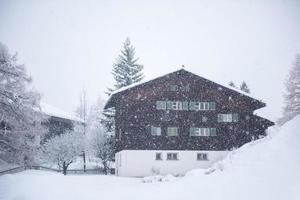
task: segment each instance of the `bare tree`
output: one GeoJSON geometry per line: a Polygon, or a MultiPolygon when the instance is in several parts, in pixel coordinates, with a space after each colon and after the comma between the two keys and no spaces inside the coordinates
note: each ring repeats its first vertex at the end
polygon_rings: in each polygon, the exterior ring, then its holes
{"type": "Polygon", "coordinates": [[[11,55],[8,51],[7,47],[0,42],[0,158],[9,162],[13,162],[22,164],[25,162],[27,163],[33,160],[33,152],[35,152],[36,145],[36,139],[40,137],[45,132],[41,123],[44,119],[42,114],[39,112],[40,108],[39,104],[40,100],[40,94],[31,87],[32,78],[28,76],[24,65],[18,63],[17,55],[11,55]]]}
{"type": "MultiPolygon", "coordinates": [[[[83,127],[82,132],[86,137],[87,127],[87,116],[88,118],[87,109],[87,97],[86,90],[84,87],[82,91],[80,94],[80,104],[77,110],[76,111],[77,115],[83,120],[83,127]]],[[[86,153],[85,148],[82,153],[84,166],[83,165],[84,171],[85,173],[86,171],[86,153]]]]}
{"type": "Polygon", "coordinates": [[[283,109],[283,117],[279,120],[278,124],[283,124],[288,121],[295,117],[295,116],[300,114],[300,54],[299,54],[297,55],[296,56],[294,63],[293,61],[292,67],[288,75],[287,79],[285,83],[286,91],[284,95],[285,105],[283,109]]]}
{"type": "Polygon", "coordinates": [[[110,173],[109,172],[110,167],[109,164],[114,159],[114,155],[115,151],[114,152],[115,146],[114,148],[115,142],[114,137],[105,133],[103,128],[97,130],[91,139],[91,143],[90,143],[92,150],[93,154],[94,152],[95,157],[99,158],[103,167],[105,175],[106,174],[110,173]]]}

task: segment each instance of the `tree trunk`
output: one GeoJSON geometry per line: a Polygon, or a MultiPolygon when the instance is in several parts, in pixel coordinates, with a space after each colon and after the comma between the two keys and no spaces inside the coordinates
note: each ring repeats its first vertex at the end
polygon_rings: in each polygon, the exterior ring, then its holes
{"type": "Polygon", "coordinates": [[[86,172],[86,155],[84,150],[83,154],[84,168],[84,172],[86,172]]]}
{"type": "Polygon", "coordinates": [[[108,166],[106,162],[101,163],[103,164],[104,172],[105,175],[109,174],[108,173],[108,166]]]}
{"type": "Polygon", "coordinates": [[[68,166],[64,161],[63,164],[63,174],[66,175],[67,174],[67,170],[68,166]]]}

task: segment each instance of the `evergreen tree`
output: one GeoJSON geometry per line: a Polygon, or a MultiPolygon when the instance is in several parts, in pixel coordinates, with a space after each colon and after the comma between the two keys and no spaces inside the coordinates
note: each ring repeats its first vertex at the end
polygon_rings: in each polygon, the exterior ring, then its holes
{"type": "MultiPolygon", "coordinates": [[[[137,63],[138,59],[139,58],[135,58],[135,49],[131,43],[129,38],[126,38],[126,40],[123,45],[123,50],[122,48],[121,53],[116,60],[116,61],[113,65],[113,67],[112,74],[115,81],[114,87],[113,88],[109,88],[107,94],[109,95],[114,91],[142,80],[144,76],[142,72],[144,66],[137,63]]],[[[115,111],[112,107],[111,109],[107,109],[103,111],[103,117],[101,121],[102,124],[105,128],[107,132],[114,133],[114,115],[115,111]]]]}
{"type": "Polygon", "coordinates": [[[236,86],[233,81],[230,81],[229,84],[229,86],[236,88],[236,86]]]}
{"type": "Polygon", "coordinates": [[[110,89],[110,91],[116,90],[125,86],[127,86],[140,81],[142,80],[144,75],[143,75],[142,71],[144,66],[137,63],[138,59],[139,58],[135,58],[135,49],[132,45],[129,38],[126,38],[126,40],[123,45],[123,50],[122,48],[121,53],[116,60],[116,61],[113,65],[113,67],[112,74],[115,81],[114,88],[115,89],[110,89]]]}
{"type": "Polygon", "coordinates": [[[283,118],[280,120],[282,124],[288,121],[294,117],[300,114],[300,55],[299,53],[296,57],[292,67],[288,75],[287,79],[285,83],[286,91],[284,95],[285,105],[283,109],[283,118]]]}
{"type": "Polygon", "coordinates": [[[248,86],[244,80],[240,86],[240,90],[244,91],[245,92],[250,94],[250,90],[248,86]]]}

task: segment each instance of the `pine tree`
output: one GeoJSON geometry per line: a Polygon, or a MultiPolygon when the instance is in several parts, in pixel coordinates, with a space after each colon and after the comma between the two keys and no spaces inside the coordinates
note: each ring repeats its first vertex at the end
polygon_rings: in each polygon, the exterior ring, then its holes
{"type": "MultiPolygon", "coordinates": [[[[133,45],[131,43],[129,38],[126,38],[126,40],[123,45],[123,50],[122,48],[121,53],[116,60],[116,61],[113,65],[113,67],[112,74],[115,81],[114,87],[113,88],[109,88],[107,94],[109,95],[114,91],[142,80],[144,76],[142,72],[144,66],[137,63],[138,59],[139,58],[135,58],[135,49],[133,45]]],[[[115,110],[112,108],[103,111],[103,114],[102,123],[105,128],[107,132],[113,133],[114,131],[114,116],[115,110]]]]}
{"type": "Polygon", "coordinates": [[[230,81],[229,84],[229,86],[236,88],[236,86],[233,81],[230,81]]]}
{"type": "Polygon", "coordinates": [[[282,124],[288,121],[294,117],[300,114],[300,55],[299,53],[296,57],[292,67],[285,83],[286,91],[284,95],[285,105],[283,109],[283,118],[280,120],[282,124]]]}
{"type": "Polygon", "coordinates": [[[132,45],[129,38],[126,38],[126,40],[123,45],[123,50],[122,48],[121,53],[116,60],[116,61],[113,65],[113,67],[112,74],[115,81],[114,87],[115,88],[110,90],[116,90],[125,86],[127,86],[140,81],[142,80],[144,76],[142,72],[144,66],[137,63],[138,59],[139,58],[135,58],[135,49],[132,45]]]}
{"type": "Polygon", "coordinates": [[[244,80],[240,86],[240,90],[241,90],[247,93],[250,93],[250,90],[248,86],[244,80]]]}

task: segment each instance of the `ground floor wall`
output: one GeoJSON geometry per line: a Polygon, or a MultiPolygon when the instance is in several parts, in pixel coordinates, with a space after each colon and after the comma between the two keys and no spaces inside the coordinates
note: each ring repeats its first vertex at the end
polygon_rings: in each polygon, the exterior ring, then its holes
{"type": "Polygon", "coordinates": [[[177,175],[184,175],[188,171],[197,168],[207,168],[217,161],[223,159],[227,155],[229,151],[190,151],[161,150],[122,150],[116,154],[116,175],[120,176],[133,177],[143,177],[158,174],[164,175],[168,174],[177,175]],[[177,154],[177,159],[171,160],[167,158],[169,153],[177,154]],[[201,155],[199,156],[198,154],[206,154],[207,158],[201,159],[201,155]],[[161,160],[157,160],[157,153],[160,153],[161,160]]]}

